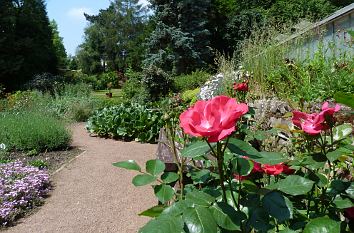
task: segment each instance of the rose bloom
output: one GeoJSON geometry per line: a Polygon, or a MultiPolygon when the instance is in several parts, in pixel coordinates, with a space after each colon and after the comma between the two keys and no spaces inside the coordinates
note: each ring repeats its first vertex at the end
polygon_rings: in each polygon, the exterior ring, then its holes
{"type": "MultiPolygon", "coordinates": [[[[252,174],[258,173],[262,173],[263,171],[261,164],[257,162],[252,160],[252,161],[254,165],[250,175],[245,176],[241,176],[241,175],[235,173],[234,176],[235,179],[240,181],[247,180],[250,176],[252,174]]],[[[243,158],[250,159],[246,156],[243,156],[243,158]]]]}
{"type": "Polygon", "coordinates": [[[315,113],[309,114],[298,111],[294,111],[292,120],[294,125],[298,127],[308,134],[311,135],[317,135],[323,131],[326,130],[335,122],[334,113],[339,111],[341,107],[337,104],[334,108],[329,108],[328,106],[328,102],[325,102],[322,107],[322,111],[319,113],[315,113]]]}
{"type": "Polygon", "coordinates": [[[278,175],[282,173],[287,174],[291,174],[295,171],[294,170],[289,168],[290,167],[282,163],[278,163],[280,164],[272,165],[264,164],[262,167],[264,172],[269,175],[278,175]]]}
{"type": "Polygon", "coordinates": [[[183,130],[187,134],[198,137],[206,137],[208,140],[208,142],[217,142],[224,139],[231,134],[236,130],[236,123],[242,116],[248,112],[248,105],[241,103],[242,104],[237,103],[235,99],[225,96],[217,96],[210,100],[206,101],[198,101],[195,105],[191,107],[180,115],[180,125],[183,130]]]}
{"type": "Polygon", "coordinates": [[[344,214],[345,217],[352,221],[354,221],[354,207],[350,207],[350,208],[345,209],[344,214]]]}
{"type": "Polygon", "coordinates": [[[234,86],[233,87],[235,91],[239,91],[246,92],[249,90],[248,87],[248,82],[246,81],[244,82],[236,84],[238,83],[234,83],[234,86]]]}

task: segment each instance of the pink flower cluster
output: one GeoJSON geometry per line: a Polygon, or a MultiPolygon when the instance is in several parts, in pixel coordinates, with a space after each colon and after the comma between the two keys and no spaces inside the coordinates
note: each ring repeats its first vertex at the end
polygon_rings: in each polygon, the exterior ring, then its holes
{"type": "Polygon", "coordinates": [[[26,166],[21,162],[18,161],[5,164],[0,164],[0,225],[6,225],[11,222],[28,207],[32,206],[41,201],[45,195],[47,195],[49,191],[49,176],[47,172],[31,166],[26,166]]]}
{"type": "Polygon", "coordinates": [[[322,106],[322,111],[319,113],[313,113],[309,114],[302,112],[298,111],[294,111],[292,120],[294,125],[301,129],[306,133],[310,135],[317,135],[333,126],[335,122],[334,113],[338,112],[340,109],[340,105],[336,104],[334,108],[330,108],[328,102],[325,102],[322,106]]]}
{"type": "Polygon", "coordinates": [[[209,142],[217,142],[224,139],[231,134],[236,130],[236,123],[242,116],[248,112],[248,105],[241,103],[242,104],[237,103],[235,99],[225,96],[217,96],[210,100],[206,101],[198,101],[195,105],[184,112],[180,116],[180,125],[184,132],[190,135],[198,137],[203,137],[207,138],[209,142]]]}

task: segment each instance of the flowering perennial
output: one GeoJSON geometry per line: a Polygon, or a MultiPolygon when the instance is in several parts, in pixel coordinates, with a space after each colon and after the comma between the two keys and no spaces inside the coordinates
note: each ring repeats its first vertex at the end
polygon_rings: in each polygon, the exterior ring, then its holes
{"type": "Polygon", "coordinates": [[[20,214],[26,209],[30,208],[42,201],[43,197],[47,195],[49,191],[49,176],[47,172],[31,166],[27,166],[19,161],[4,164],[0,164],[0,225],[6,225],[10,223],[20,214]]]}
{"type": "Polygon", "coordinates": [[[248,106],[242,103],[238,104],[235,99],[225,96],[218,96],[208,101],[199,101],[192,107],[180,115],[180,125],[183,129],[185,133],[193,136],[209,138],[208,139],[209,142],[217,142],[224,139],[236,130],[236,123],[242,116],[248,112],[248,106]]]}

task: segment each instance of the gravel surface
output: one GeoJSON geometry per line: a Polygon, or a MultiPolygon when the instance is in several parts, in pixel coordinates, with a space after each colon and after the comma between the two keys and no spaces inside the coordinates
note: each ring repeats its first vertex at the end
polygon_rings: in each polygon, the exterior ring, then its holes
{"type": "Polygon", "coordinates": [[[125,233],[135,232],[149,220],[149,218],[136,216],[142,211],[156,204],[152,188],[148,186],[136,188],[131,184],[131,180],[137,173],[113,167],[112,163],[124,160],[135,159],[141,166],[146,160],[155,158],[157,145],[143,144],[132,142],[123,142],[105,139],[90,137],[84,128],[84,124],[73,125],[73,146],[79,146],[84,152],[58,172],[52,178],[54,189],[44,205],[35,213],[18,221],[16,225],[3,232],[10,233],[56,233],[89,233],[112,232],[125,233]]]}

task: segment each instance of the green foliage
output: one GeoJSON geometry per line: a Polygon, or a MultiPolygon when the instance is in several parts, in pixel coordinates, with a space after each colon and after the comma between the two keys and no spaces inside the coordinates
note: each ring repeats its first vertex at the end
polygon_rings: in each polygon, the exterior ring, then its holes
{"type": "Polygon", "coordinates": [[[139,72],[136,72],[131,69],[128,69],[126,73],[127,80],[123,85],[122,90],[123,94],[123,98],[126,100],[130,100],[133,102],[143,103],[147,101],[149,95],[145,87],[142,82],[143,77],[143,73],[139,72]]]}
{"type": "Polygon", "coordinates": [[[144,48],[144,39],[146,36],[146,9],[140,4],[138,0],[116,0],[111,2],[108,8],[100,10],[99,15],[85,15],[90,24],[85,30],[85,41],[80,47],[77,56],[79,62],[79,66],[86,74],[93,74],[103,72],[109,70],[113,71],[118,70],[123,70],[127,67],[132,67],[139,70],[143,54],[144,48]]]}
{"type": "Polygon", "coordinates": [[[46,72],[56,72],[57,64],[57,59],[53,43],[53,36],[46,10],[44,0],[25,0],[19,1],[5,0],[0,3],[0,26],[2,35],[0,42],[0,82],[10,91],[21,86],[36,74],[46,72]]]}
{"type": "Polygon", "coordinates": [[[93,116],[90,117],[87,124],[87,129],[92,133],[94,133],[102,137],[111,137],[126,140],[137,140],[141,142],[155,142],[159,134],[160,129],[164,123],[162,119],[162,113],[156,109],[152,109],[145,105],[141,105],[136,103],[127,103],[116,106],[102,109],[94,112],[93,116]]]}
{"type": "Polygon", "coordinates": [[[197,88],[193,90],[187,90],[183,92],[181,98],[182,96],[182,100],[186,102],[186,103],[193,104],[198,100],[198,95],[200,92],[200,88],[197,88]]]}
{"type": "Polygon", "coordinates": [[[186,75],[181,75],[173,78],[174,86],[175,90],[178,92],[182,92],[195,89],[201,86],[207,81],[209,80],[211,76],[208,72],[200,70],[198,70],[186,75]]]}
{"type": "Polygon", "coordinates": [[[39,159],[37,160],[33,160],[28,162],[28,165],[39,168],[40,169],[44,169],[48,167],[48,163],[45,161],[39,159]]]}
{"type": "Polygon", "coordinates": [[[54,48],[58,63],[59,68],[66,68],[66,67],[68,63],[68,59],[63,42],[63,38],[59,36],[58,26],[55,20],[51,20],[50,22],[50,26],[52,30],[53,38],[53,44],[54,48]]]}
{"type": "Polygon", "coordinates": [[[0,136],[0,141],[6,145],[9,150],[29,151],[34,149],[40,152],[67,148],[70,143],[71,137],[64,123],[52,117],[43,115],[38,113],[28,112],[8,113],[4,112],[0,114],[0,125],[1,129],[0,136]]]}
{"type": "Polygon", "coordinates": [[[155,101],[162,97],[166,96],[169,92],[171,89],[172,85],[172,81],[169,75],[161,69],[157,67],[153,66],[149,67],[144,70],[144,75],[142,81],[143,84],[147,91],[149,95],[149,99],[152,101],[155,101]]]}

